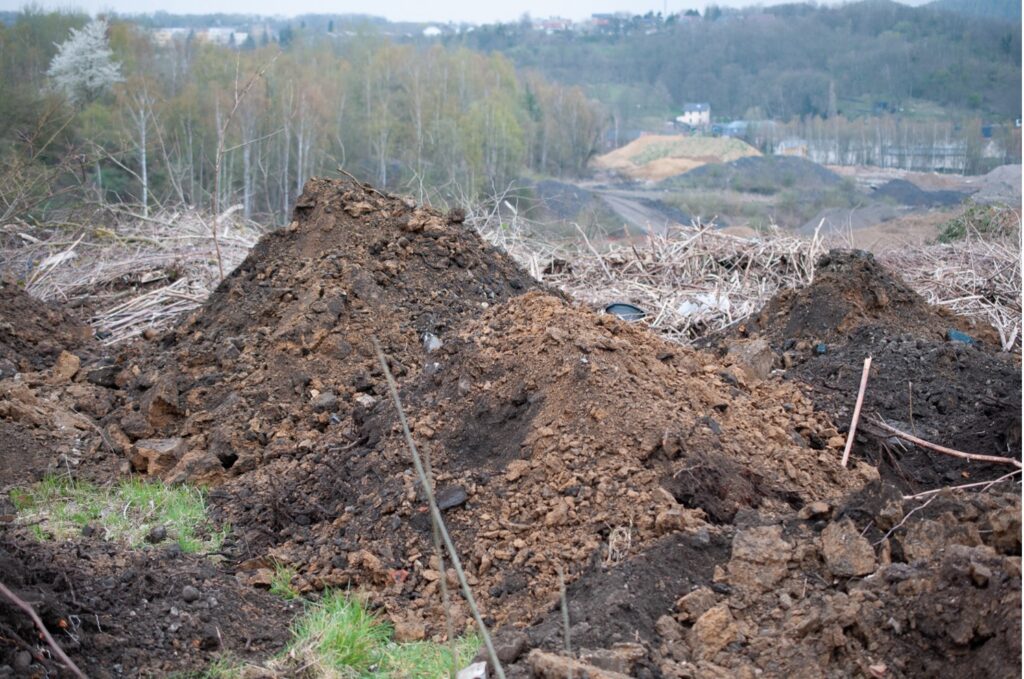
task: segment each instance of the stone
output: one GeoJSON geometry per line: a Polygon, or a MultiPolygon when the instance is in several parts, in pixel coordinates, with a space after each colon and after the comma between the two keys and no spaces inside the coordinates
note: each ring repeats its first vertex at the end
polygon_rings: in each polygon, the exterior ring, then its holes
{"type": "Polygon", "coordinates": [[[781,581],[788,573],[788,564],[793,548],[792,544],[783,539],[781,525],[753,527],[739,532],[734,539],[732,549],[732,559],[728,565],[729,582],[735,587],[752,592],[760,592],[769,590],[781,581]]]}
{"type": "Polygon", "coordinates": [[[155,383],[145,392],[140,400],[140,411],[152,427],[158,430],[172,423],[181,413],[179,402],[179,393],[175,380],[169,376],[164,376],[157,379],[155,383]]]}
{"type": "Polygon", "coordinates": [[[66,351],[61,351],[55,363],[51,369],[48,381],[51,384],[62,384],[71,380],[79,371],[81,365],[81,361],[79,357],[66,351]]]}
{"type": "Polygon", "coordinates": [[[804,520],[826,516],[830,513],[831,509],[830,504],[820,501],[812,502],[802,507],[798,513],[798,518],[804,520]]]}
{"type": "Polygon", "coordinates": [[[720,604],[706,611],[696,622],[691,632],[691,645],[698,657],[709,660],[738,637],[738,630],[728,606],[724,604],[720,604]]]}
{"type": "Polygon", "coordinates": [[[377,403],[377,399],[372,395],[364,393],[359,393],[354,398],[357,404],[367,409],[371,408],[377,403]]]}
{"type": "Polygon", "coordinates": [[[706,587],[701,587],[678,599],[676,605],[679,619],[683,622],[694,622],[709,609],[713,607],[717,600],[715,593],[710,589],[706,587]]]}
{"type": "Polygon", "coordinates": [[[436,494],[435,500],[440,511],[444,511],[458,507],[464,504],[468,499],[468,495],[464,487],[460,486],[450,486],[443,489],[436,494]]]}
{"type": "Polygon", "coordinates": [[[762,339],[731,341],[727,349],[727,356],[742,373],[748,381],[756,382],[765,380],[770,376],[775,356],[767,341],[762,339]]]}
{"type": "Polygon", "coordinates": [[[876,560],[874,550],[866,538],[862,537],[853,522],[848,518],[841,521],[830,523],[823,531],[821,537],[821,547],[826,565],[835,576],[844,577],[857,577],[870,574],[875,570],[876,560]]]}
{"type": "Polygon", "coordinates": [[[398,621],[394,623],[394,640],[399,643],[421,641],[426,638],[426,627],[424,623],[417,621],[398,621]]]}
{"type": "Polygon", "coordinates": [[[188,603],[192,603],[196,601],[200,598],[200,593],[198,589],[191,585],[187,585],[182,588],[181,594],[182,600],[188,603]]]}
{"type": "Polygon", "coordinates": [[[324,391],[311,400],[311,404],[314,410],[318,412],[333,412],[337,409],[338,401],[337,395],[332,391],[324,391]]]}
{"type": "Polygon", "coordinates": [[[186,452],[186,445],[184,439],[177,437],[162,439],[142,439],[135,442],[131,448],[130,461],[134,469],[154,476],[163,474],[173,469],[186,452]]]}

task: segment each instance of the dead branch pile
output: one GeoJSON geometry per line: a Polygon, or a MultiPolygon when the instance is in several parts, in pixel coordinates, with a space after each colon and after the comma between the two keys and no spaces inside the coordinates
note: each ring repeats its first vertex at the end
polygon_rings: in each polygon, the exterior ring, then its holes
{"type": "Polygon", "coordinates": [[[684,343],[741,321],[756,312],[781,289],[807,285],[813,281],[816,261],[826,249],[818,235],[810,239],[794,238],[776,231],[761,238],[743,238],[723,233],[712,224],[677,228],[662,236],[652,236],[643,241],[606,243],[602,249],[593,246],[581,231],[581,243],[559,247],[518,237],[516,227],[504,223],[501,228],[482,228],[485,238],[507,250],[536,277],[558,287],[583,302],[599,308],[618,301],[634,304],[647,311],[646,322],[669,338],[684,343]]]}
{"type": "MultiPolygon", "coordinates": [[[[126,216],[110,226],[37,229],[13,223],[1,227],[4,246],[0,253],[4,271],[23,281],[27,291],[36,297],[79,307],[104,344],[114,344],[138,335],[147,328],[159,331],[173,324],[178,315],[199,307],[220,281],[211,217],[193,210],[160,213],[156,217],[126,216]]],[[[242,261],[266,229],[228,211],[216,220],[225,271],[230,271],[242,261]]]]}
{"type": "Polygon", "coordinates": [[[980,319],[992,325],[998,331],[1003,351],[1021,351],[1022,292],[1020,247],[1017,238],[986,238],[970,235],[964,241],[889,251],[880,257],[883,263],[900,274],[904,280],[930,303],[946,307],[961,315],[980,319]]]}

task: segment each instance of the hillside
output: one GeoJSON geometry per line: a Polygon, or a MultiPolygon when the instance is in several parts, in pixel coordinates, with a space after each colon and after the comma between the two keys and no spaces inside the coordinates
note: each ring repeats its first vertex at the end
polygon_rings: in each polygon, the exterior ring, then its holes
{"type": "Polygon", "coordinates": [[[982,17],[1010,21],[1020,22],[1022,14],[1022,3],[1018,0],[935,0],[926,6],[933,9],[951,12],[971,17],[982,17]]]}

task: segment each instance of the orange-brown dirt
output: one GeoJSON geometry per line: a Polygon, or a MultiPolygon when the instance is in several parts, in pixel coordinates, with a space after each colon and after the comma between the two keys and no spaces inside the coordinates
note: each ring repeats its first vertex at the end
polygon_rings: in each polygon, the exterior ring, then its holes
{"type": "MultiPolygon", "coordinates": [[[[264,239],[198,312],[161,338],[128,346],[114,358],[64,355],[0,381],[0,421],[30,436],[31,456],[0,445],[1,470],[28,459],[35,475],[58,468],[97,479],[131,473],[210,485],[214,517],[232,527],[222,565],[154,550],[141,555],[91,539],[60,545],[35,542],[24,528],[3,528],[2,543],[20,590],[43,601],[46,621],[97,619],[78,628],[71,654],[111,675],[197,669],[221,652],[255,658],[282,647],[290,612],[266,593],[275,564],[295,568],[295,586],[314,599],[324,587],[360,587],[406,638],[444,635],[439,578],[425,505],[373,347],[377,338],[395,373],[416,441],[432,464],[438,497],[487,622],[494,626],[510,676],[566,676],[555,653],[564,645],[557,570],[565,572],[571,635],[583,671],[643,677],[776,676],[930,676],[940,667],[975,676],[1003,676],[1020,662],[1020,492],[905,498],[885,464],[882,481],[865,442],[847,470],[839,466],[850,375],[865,328],[899,328],[908,338],[892,346],[908,361],[921,339],[925,359],[948,344],[938,328],[959,322],[931,310],[873,262],[836,255],[822,266],[816,287],[781,297],[715,353],[668,344],[645,329],[583,308],[539,285],[450,214],[445,215],[350,182],[312,180],[299,200],[292,225],[264,239]],[[174,590],[190,582],[218,600],[173,628],[174,590]],[[122,618],[147,606],[156,611],[135,634],[122,618]],[[803,367],[828,359],[845,361],[839,375],[803,367]],[[820,396],[834,383],[845,389],[833,401],[820,396]],[[74,552],[92,559],[86,568],[67,559],[74,552]],[[118,590],[119,577],[142,585],[118,590]],[[251,614],[252,636],[240,621],[251,614]]],[[[985,345],[949,350],[1019,406],[1019,382],[985,345]]],[[[12,642],[0,642],[0,664],[14,665],[31,641],[30,629],[16,611],[0,603],[0,628],[12,642]]],[[[913,450],[920,477],[900,489],[924,490],[948,483],[949,467],[913,450]]],[[[466,603],[456,596],[453,614],[460,631],[471,627],[466,603]]],[[[925,408],[916,422],[930,434],[948,433],[925,408]]],[[[878,398],[903,388],[879,379],[878,398]]],[[[58,672],[52,661],[39,656],[32,666],[58,672]]],[[[957,373],[937,371],[951,385],[957,373]]]]}

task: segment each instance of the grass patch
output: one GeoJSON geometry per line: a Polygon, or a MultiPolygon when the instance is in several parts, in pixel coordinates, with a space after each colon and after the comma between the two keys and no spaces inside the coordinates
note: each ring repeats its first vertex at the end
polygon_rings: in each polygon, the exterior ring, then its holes
{"type": "Polygon", "coordinates": [[[298,599],[301,595],[297,588],[292,585],[292,582],[297,573],[295,569],[289,566],[275,562],[274,571],[270,585],[269,592],[288,600],[298,599]]]}
{"type": "MultiPolygon", "coordinates": [[[[292,676],[302,668],[303,676],[378,679],[399,677],[408,678],[440,679],[447,676],[452,665],[451,644],[425,641],[399,643],[391,640],[393,632],[391,625],[368,610],[358,598],[347,592],[327,592],[321,601],[311,605],[293,627],[294,640],[281,658],[271,663],[272,672],[277,676],[292,676]]],[[[480,639],[474,635],[457,639],[455,646],[457,670],[466,667],[480,646],[480,639]]]]}
{"type": "Polygon", "coordinates": [[[204,493],[199,489],[187,486],[169,486],[164,483],[127,479],[106,488],[57,476],[51,476],[30,487],[12,491],[10,496],[20,519],[33,523],[31,530],[38,539],[64,539],[78,535],[86,525],[93,526],[106,540],[123,541],[134,547],[142,546],[153,527],[164,526],[169,539],[175,540],[183,552],[218,551],[228,529],[215,530],[208,518],[204,493]]]}

